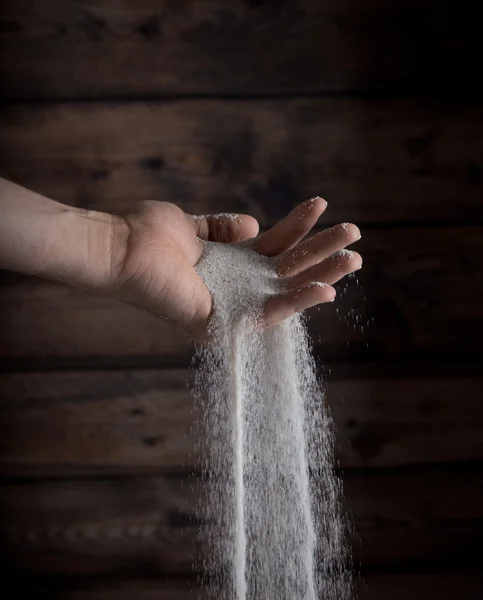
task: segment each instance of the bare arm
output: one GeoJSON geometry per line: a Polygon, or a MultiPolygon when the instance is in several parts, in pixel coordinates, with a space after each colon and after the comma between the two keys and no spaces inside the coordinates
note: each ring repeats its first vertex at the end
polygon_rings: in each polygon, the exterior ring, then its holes
{"type": "Polygon", "coordinates": [[[127,236],[126,225],[123,219],[99,212],[80,209],[63,205],[4,179],[0,179],[0,268],[16,271],[31,275],[35,275],[87,290],[101,290],[109,287],[116,269],[122,259],[121,252],[123,241],[127,236]]]}

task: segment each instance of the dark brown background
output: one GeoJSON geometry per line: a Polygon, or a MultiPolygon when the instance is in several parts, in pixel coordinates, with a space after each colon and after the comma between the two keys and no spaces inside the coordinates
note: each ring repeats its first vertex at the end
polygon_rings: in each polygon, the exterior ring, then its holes
{"type": "MultiPolygon", "coordinates": [[[[19,0],[2,3],[0,24],[2,97],[0,154],[2,174],[51,197],[74,205],[121,211],[142,198],[172,200],[190,212],[247,211],[267,227],[301,200],[320,193],[330,200],[326,223],[348,220],[361,224],[365,268],[336,305],[312,314],[311,325],[316,351],[329,375],[328,399],[338,428],[337,456],[345,475],[346,501],[355,525],[354,556],[364,578],[361,597],[373,600],[480,598],[482,594],[483,480],[482,338],[483,274],[483,106],[479,88],[483,66],[483,13],[479,3],[451,0],[188,0],[88,1],[19,0]]],[[[4,273],[1,280],[1,346],[0,527],[4,575],[30,598],[73,600],[135,600],[189,598],[191,542],[197,532],[188,475],[192,463],[191,402],[185,383],[192,346],[179,332],[123,304],[77,293],[46,282],[4,273]]]]}

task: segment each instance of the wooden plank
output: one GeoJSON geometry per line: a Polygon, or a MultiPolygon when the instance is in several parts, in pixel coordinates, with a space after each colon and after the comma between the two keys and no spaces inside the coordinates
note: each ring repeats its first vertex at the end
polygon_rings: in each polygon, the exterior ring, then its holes
{"type": "Polygon", "coordinates": [[[318,194],[330,200],[326,222],[353,221],[360,223],[472,223],[483,220],[482,186],[483,154],[483,109],[480,101],[448,99],[313,99],[254,101],[212,100],[144,103],[15,105],[3,107],[0,113],[0,162],[2,174],[54,199],[79,206],[119,212],[144,199],[171,200],[190,213],[247,211],[258,219],[263,227],[276,222],[300,201],[318,194]]]}
{"type": "Polygon", "coordinates": [[[0,72],[6,97],[64,98],[174,94],[261,94],[393,89],[437,89],[476,88],[475,74],[482,71],[481,12],[478,6],[468,0],[398,0],[388,3],[383,0],[325,0],[294,0],[290,2],[225,0],[187,0],[180,2],[145,0],[134,3],[113,3],[106,0],[90,3],[20,0],[2,7],[2,59],[0,72]]]}
{"type": "MultiPolygon", "coordinates": [[[[339,287],[340,301],[312,312],[310,326],[317,353],[323,361],[351,360],[386,361],[443,360],[481,364],[483,329],[481,310],[483,303],[483,272],[479,261],[483,251],[483,227],[444,227],[440,228],[406,228],[391,230],[366,229],[358,246],[364,257],[364,267],[358,276],[359,285],[353,279],[344,293],[346,283],[339,287]]],[[[192,350],[188,340],[178,331],[146,314],[111,299],[89,296],[38,280],[9,277],[0,292],[0,326],[3,332],[0,355],[4,368],[23,368],[89,366],[187,366],[192,350]]]]}
{"type": "MultiPolygon", "coordinates": [[[[189,471],[196,466],[193,401],[186,384],[189,375],[186,371],[143,370],[139,371],[107,371],[5,374],[0,376],[0,420],[3,432],[0,441],[0,474],[4,476],[66,476],[78,474],[102,474],[106,476],[162,472],[189,471]]],[[[336,432],[337,463],[343,468],[393,466],[483,460],[483,412],[481,406],[483,378],[425,377],[423,369],[419,377],[330,379],[327,390],[327,402],[334,420],[336,432]]]]}
{"type": "MultiPolygon", "coordinates": [[[[29,593],[27,597],[31,600],[44,600],[53,596],[59,600],[204,600],[203,592],[197,589],[193,583],[180,581],[165,583],[161,579],[153,580],[127,580],[102,582],[98,580],[82,580],[76,583],[62,581],[45,583],[32,581],[20,585],[20,589],[26,588],[29,593]]],[[[431,573],[427,574],[408,574],[366,575],[363,581],[357,584],[358,600],[405,600],[409,597],[413,600],[427,600],[433,598],[440,600],[454,600],[455,596],[462,600],[478,600],[483,592],[483,579],[480,574],[468,573],[431,573]]],[[[19,582],[15,581],[15,589],[19,591],[19,582]]]]}
{"type": "Polygon", "coordinates": [[[440,600],[453,600],[457,597],[461,600],[477,600],[483,593],[483,578],[481,573],[463,573],[459,574],[449,573],[432,573],[430,574],[412,574],[368,575],[364,577],[364,582],[359,586],[360,590],[359,600],[388,600],[406,600],[410,598],[414,600],[428,600],[432,598],[440,600]]]}
{"type": "Polygon", "coordinates": [[[191,431],[193,424],[193,402],[186,384],[188,373],[184,371],[163,371],[86,372],[0,375],[0,420],[5,426],[6,435],[0,441],[0,462],[7,473],[18,475],[22,473],[64,474],[80,472],[123,473],[147,470],[189,470],[193,467],[194,437],[191,431]]]}
{"type": "Polygon", "coordinates": [[[19,594],[31,600],[77,600],[207,600],[202,591],[196,588],[193,583],[183,581],[165,582],[162,577],[152,580],[128,580],[113,582],[105,582],[97,580],[82,579],[75,582],[55,579],[47,581],[43,580],[37,580],[31,577],[14,577],[5,581],[19,594]]]}
{"type": "MultiPolygon", "coordinates": [[[[108,480],[49,481],[2,484],[0,488],[1,538],[6,567],[12,574],[21,572],[49,576],[156,576],[165,573],[191,573],[193,543],[198,530],[193,516],[197,501],[192,482],[171,478],[114,479],[108,480]]],[[[354,559],[365,569],[437,569],[441,571],[476,568],[480,563],[479,549],[481,540],[483,517],[483,471],[480,466],[459,465],[454,468],[430,468],[346,474],[344,484],[346,508],[351,512],[355,530],[354,559]]]]}
{"type": "Polygon", "coordinates": [[[53,597],[57,600],[184,600],[207,600],[207,595],[197,588],[194,583],[180,581],[165,583],[162,578],[156,580],[138,581],[125,581],[104,583],[97,581],[83,581],[72,583],[63,581],[37,582],[32,580],[19,583],[15,580],[15,590],[24,592],[24,596],[32,600],[46,600],[53,597]]]}

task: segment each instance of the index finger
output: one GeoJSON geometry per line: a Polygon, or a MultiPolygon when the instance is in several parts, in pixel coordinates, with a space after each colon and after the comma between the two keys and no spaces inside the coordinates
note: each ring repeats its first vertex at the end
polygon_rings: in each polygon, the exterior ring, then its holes
{"type": "Polygon", "coordinates": [[[257,239],[253,247],[258,253],[268,256],[276,256],[292,248],[302,239],[306,236],[316,223],[327,207],[327,202],[322,198],[317,196],[299,205],[284,218],[257,239]]]}
{"type": "Polygon", "coordinates": [[[220,214],[198,215],[188,215],[194,222],[197,236],[204,240],[215,241],[227,243],[239,242],[247,239],[254,238],[257,234],[259,229],[258,222],[252,216],[243,214],[227,213],[218,213],[220,214]]]}

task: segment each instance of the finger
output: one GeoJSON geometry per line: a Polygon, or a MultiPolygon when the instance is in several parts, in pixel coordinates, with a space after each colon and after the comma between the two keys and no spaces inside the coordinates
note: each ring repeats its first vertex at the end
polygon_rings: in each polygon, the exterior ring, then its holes
{"type": "Polygon", "coordinates": [[[327,202],[323,199],[319,197],[315,197],[299,205],[286,217],[271,228],[257,239],[254,245],[254,249],[261,254],[268,256],[274,256],[282,253],[296,245],[312,228],[325,210],[327,206],[327,202]]]}
{"type": "Polygon", "coordinates": [[[277,268],[280,276],[292,276],[324,260],[336,252],[355,242],[360,239],[361,235],[357,226],[347,223],[343,223],[330,228],[323,231],[302,242],[292,249],[287,252],[280,258],[277,268]]]}
{"type": "Polygon", "coordinates": [[[320,263],[313,266],[293,277],[286,279],[286,283],[289,289],[297,289],[315,281],[323,282],[332,285],[347,275],[361,268],[362,266],[362,258],[360,254],[356,252],[348,250],[341,250],[320,263]]]}
{"type": "Polygon", "coordinates": [[[302,288],[292,290],[280,295],[270,298],[266,303],[263,316],[263,326],[270,327],[279,323],[295,314],[320,303],[332,302],[335,298],[336,293],[334,288],[326,284],[318,282],[312,282],[302,288]]]}
{"type": "Polygon", "coordinates": [[[204,240],[214,241],[228,243],[237,242],[256,237],[259,230],[259,226],[257,220],[249,215],[229,213],[219,213],[221,214],[203,215],[189,215],[195,222],[198,237],[204,240]]]}

